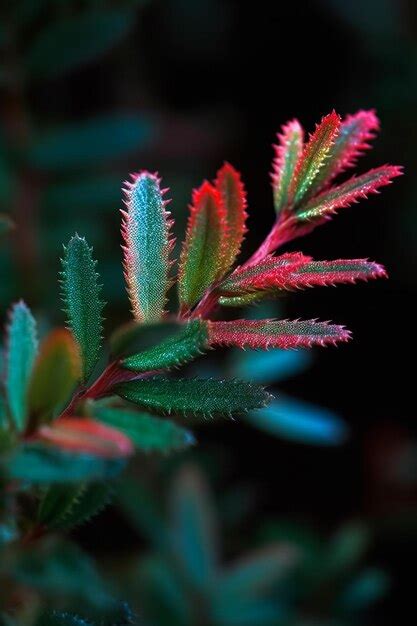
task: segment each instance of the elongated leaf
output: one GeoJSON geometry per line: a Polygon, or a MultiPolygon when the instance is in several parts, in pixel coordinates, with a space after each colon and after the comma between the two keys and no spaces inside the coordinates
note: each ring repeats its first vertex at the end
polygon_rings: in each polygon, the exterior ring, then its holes
{"type": "Polygon", "coordinates": [[[295,205],[298,205],[307,195],[311,195],[314,191],[320,171],[328,159],[331,149],[338,134],[340,126],[340,116],[334,111],[321,119],[320,124],[316,125],[316,129],[305,146],[302,154],[298,161],[295,171],[291,188],[291,196],[295,205]]]}
{"type": "Polygon", "coordinates": [[[211,345],[232,345],[242,348],[246,347],[266,349],[270,347],[277,347],[283,349],[302,347],[310,347],[316,344],[323,346],[329,344],[335,344],[340,341],[347,341],[350,337],[350,333],[342,326],[329,324],[325,322],[308,321],[295,321],[266,319],[258,321],[246,320],[236,320],[228,322],[210,322],[209,337],[211,345]]]}
{"type": "Polygon", "coordinates": [[[132,182],[125,181],[126,204],[127,210],[122,212],[124,220],[122,227],[122,232],[124,240],[124,266],[126,283],[134,317],[139,322],[156,322],[160,320],[164,312],[167,292],[170,285],[168,277],[170,262],[169,257],[173,244],[170,232],[172,222],[166,209],[167,201],[163,199],[164,190],[160,189],[160,180],[157,175],[144,171],[132,176],[132,182]]]}
{"type": "Polygon", "coordinates": [[[164,342],[181,331],[182,325],[180,321],[174,319],[155,323],[142,324],[132,321],[117,328],[110,337],[110,344],[111,354],[116,357],[125,357],[156,348],[160,343],[164,342]]]}
{"type": "Polygon", "coordinates": [[[171,533],[173,551],[187,579],[202,590],[212,583],[216,572],[218,556],[217,540],[214,513],[207,486],[202,477],[195,468],[189,466],[183,469],[176,478],[172,488],[171,497],[171,533]]]}
{"type": "Polygon", "coordinates": [[[230,164],[225,163],[223,167],[218,171],[215,183],[216,188],[219,192],[222,198],[226,214],[225,218],[227,226],[227,243],[225,246],[223,272],[228,271],[235,261],[240,251],[246,230],[246,223],[247,215],[246,208],[247,204],[246,197],[246,193],[239,173],[230,164]]]}
{"type": "Polygon", "coordinates": [[[307,223],[300,234],[307,232],[305,228],[313,229],[317,224],[330,217],[337,209],[347,207],[361,198],[366,198],[368,194],[377,192],[380,187],[390,184],[394,178],[402,174],[401,167],[386,165],[371,170],[365,174],[357,177],[355,176],[347,181],[320,194],[311,200],[298,211],[296,212],[295,217],[299,223],[307,223]]]}
{"type": "Polygon", "coordinates": [[[283,381],[306,370],[311,363],[311,353],[306,350],[289,351],[278,349],[273,349],[266,351],[248,350],[243,353],[237,350],[233,352],[233,374],[240,378],[263,384],[272,384],[283,381]]]}
{"type": "Polygon", "coordinates": [[[344,443],[349,432],[346,425],[339,416],[321,407],[284,397],[280,394],[279,398],[274,401],[267,407],[258,411],[248,413],[246,418],[251,424],[270,435],[274,435],[287,440],[309,445],[332,446],[344,443]]]}
{"type": "Polygon", "coordinates": [[[92,256],[92,250],[88,245],[85,239],[75,235],[64,250],[64,257],[62,261],[63,269],[61,273],[62,294],[66,312],[68,317],[67,323],[80,347],[83,365],[83,381],[87,380],[98,360],[102,337],[102,312],[104,304],[100,299],[101,288],[98,282],[99,276],[96,272],[96,262],[92,256]]]}
{"type": "Polygon", "coordinates": [[[169,420],[165,419],[161,419],[144,413],[140,413],[127,409],[122,409],[109,407],[93,409],[93,414],[97,420],[115,428],[126,435],[133,443],[137,449],[147,452],[169,452],[187,447],[196,442],[191,432],[169,420]]]}
{"type": "Polygon", "coordinates": [[[220,193],[210,183],[205,182],[201,187],[193,192],[193,202],[190,209],[187,231],[181,254],[179,269],[179,297],[182,307],[190,308],[202,297],[207,289],[222,275],[225,262],[227,239],[227,233],[226,210],[220,193]]]}
{"type": "Polygon", "coordinates": [[[342,121],[339,133],[330,152],[329,158],[321,170],[319,177],[321,186],[326,185],[343,171],[355,166],[359,157],[372,146],[367,142],[375,138],[375,134],[379,129],[379,121],[374,110],[361,110],[353,115],[349,115],[342,121]]]}
{"type": "Polygon", "coordinates": [[[283,126],[281,132],[277,135],[278,139],[278,144],[274,146],[275,154],[273,162],[272,183],[275,212],[279,213],[288,205],[291,199],[290,195],[291,185],[297,165],[302,153],[304,133],[303,129],[297,120],[293,120],[283,126]]]}
{"type": "Polygon", "coordinates": [[[197,415],[203,416],[224,415],[243,412],[266,405],[270,397],[268,393],[261,387],[238,381],[191,379],[170,380],[161,378],[134,381],[120,385],[114,390],[123,398],[153,412],[162,414],[197,415]]]}
{"type": "Polygon", "coordinates": [[[108,484],[102,483],[93,483],[95,484],[67,485],[53,485],[48,488],[44,494],[39,506],[38,513],[38,523],[51,529],[56,529],[65,530],[81,524],[87,521],[104,509],[110,501],[112,490],[108,484]]]}
{"type": "MultiPolygon", "coordinates": [[[[28,152],[28,159],[32,166],[40,170],[59,174],[83,169],[120,158],[134,151],[147,145],[152,134],[152,124],[147,118],[138,115],[114,114],[89,119],[79,122],[57,127],[44,132],[34,139],[33,143],[28,152]]],[[[65,185],[70,194],[66,199],[62,197],[62,190],[55,188],[55,194],[46,199],[52,202],[56,198],[62,205],[69,202],[77,194],[86,197],[95,181],[86,182],[78,181],[65,185]]],[[[104,182],[101,190],[97,194],[97,198],[107,189],[111,198],[113,180],[104,182]]],[[[98,200],[93,200],[92,205],[96,204],[98,200]]],[[[115,188],[119,191],[120,183],[115,188]]],[[[104,204],[108,206],[108,199],[104,204]]]]}
{"type": "Polygon", "coordinates": [[[298,268],[312,259],[300,253],[288,253],[277,257],[269,255],[255,264],[246,264],[238,268],[219,285],[218,290],[222,295],[233,297],[258,290],[273,288],[277,288],[288,281],[288,276],[298,268]]]}
{"type": "Polygon", "coordinates": [[[208,332],[207,323],[202,320],[195,320],[181,325],[176,333],[161,342],[154,347],[124,359],[121,363],[123,367],[138,372],[154,371],[161,369],[166,369],[179,366],[191,361],[201,354],[208,345],[208,332]]]}
{"type": "Polygon", "coordinates": [[[38,345],[36,323],[30,311],[24,302],[20,301],[12,307],[7,330],[6,375],[6,392],[10,413],[16,428],[20,431],[24,430],[27,423],[28,411],[27,394],[33,367],[37,355],[38,345]]]}
{"type": "Polygon", "coordinates": [[[229,296],[221,296],[219,299],[219,304],[223,306],[230,307],[245,307],[251,304],[257,303],[265,298],[269,295],[267,291],[258,291],[249,293],[239,296],[227,297],[229,296]]]}
{"type": "Polygon", "coordinates": [[[34,367],[29,390],[29,405],[31,413],[38,418],[49,420],[60,410],[83,373],[79,347],[71,333],[65,329],[59,329],[51,332],[41,344],[40,351],[34,367]]]}
{"type": "Polygon", "coordinates": [[[53,78],[82,65],[90,63],[112,49],[128,32],[134,23],[134,13],[127,9],[111,9],[107,8],[103,10],[91,10],[72,17],[66,16],[61,20],[45,27],[36,38],[28,53],[26,60],[26,66],[29,77],[33,79],[53,78]]]}
{"type": "Polygon", "coordinates": [[[354,283],[358,280],[365,280],[387,276],[386,270],[383,266],[365,259],[354,259],[352,260],[314,261],[310,261],[297,268],[288,278],[288,288],[334,285],[338,283],[354,283]]]}
{"type": "Polygon", "coordinates": [[[7,465],[7,470],[10,477],[36,484],[63,483],[78,483],[82,481],[96,481],[116,477],[125,466],[125,459],[105,458],[88,455],[70,454],[58,449],[38,444],[30,444],[19,450],[10,460],[7,465]]]}
{"type": "Polygon", "coordinates": [[[38,431],[36,435],[36,439],[49,443],[62,449],[71,451],[77,454],[87,454],[107,458],[115,458],[128,456],[133,453],[133,446],[129,438],[122,433],[115,429],[104,425],[97,421],[88,418],[70,417],[61,417],[50,426],[42,426],[38,431]]]}

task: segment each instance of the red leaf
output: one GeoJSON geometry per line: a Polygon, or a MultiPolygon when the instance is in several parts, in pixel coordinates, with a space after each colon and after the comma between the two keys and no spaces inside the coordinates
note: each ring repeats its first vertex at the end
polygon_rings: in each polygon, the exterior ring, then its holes
{"type": "Polygon", "coordinates": [[[322,261],[311,261],[304,264],[297,268],[288,278],[288,288],[301,288],[305,287],[334,285],[338,283],[354,283],[358,280],[365,280],[384,277],[387,276],[386,269],[381,265],[364,259],[342,260],[322,261]]]}
{"type": "Polygon", "coordinates": [[[41,427],[36,435],[36,439],[49,443],[65,450],[69,450],[77,453],[110,458],[130,456],[134,451],[133,445],[129,438],[119,431],[114,428],[105,425],[92,419],[79,417],[62,417],[51,425],[46,425],[41,427]]]}

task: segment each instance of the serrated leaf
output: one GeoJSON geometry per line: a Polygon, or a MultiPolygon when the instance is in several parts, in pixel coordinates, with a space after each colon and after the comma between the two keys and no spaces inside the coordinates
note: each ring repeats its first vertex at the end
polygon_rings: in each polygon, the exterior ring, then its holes
{"type": "Polygon", "coordinates": [[[207,323],[202,320],[193,320],[180,326],[174,334],[152,348],[133,355],[121,361],[121,365],[130,370],[137,372],[155,371],[161,369],[167,369],[185,364],[191,361],[201,354],[208,345],[208,332],[207,323]]]}
{"type": "Polygon", "coordinates": [[[268,403],[270,395],[261,387],[235,380],[173,379],[154,378],[134,381],[122,384],[115,388],[115,393],[145,409],[161,414],[196,415],[204,416],[225,415],[243,412],[263,406],[268,403]]]}
{"type": "Polygon", "coordinates": [[[125,279],[134,317],[139,322],[157,322],[163,317],[166,301],[166,295],[170,285],[169,276],[170,258],[173,242],[170,232],[172,221],[166,208],[167,201],[163,199],[164,190],[160,189],[160,180],[157,175],[143,171],[138,174],[132,175],[132,182],[125,181],[126,204],[127,210],[122,212],[123,216],[122,232],[124,240],[124,261],[125,279]]]}
{"type": "Polygon", "coordinates": [[[36,439],[48,443],[64,450],[70,451],[76,454],[86,454],[106,458],[117,458],[129,456],[133,453],[133,445],[128,437],[116,429],[106,426],[95,420],[89,418],[79,417],[61,417],[50,425],[41,426],[36,433],[36,439]]]}
{"type": "Polygon", "coordinates": [[[38,514],[38,523],[51,529],[67,530],[86,522],[105,508],[111,499],[112,487],[105,483],[94,483],[87,485],[77,485],[73,486],[57,485],[50,486],[44,494],[39,505],[38,514]]]}
{"type": "Polygon", "coordinates": [[[328,159],[331,149],[338,134],[340,126],[340,116],[334,111],[321,119],[321,122],[316,125],[316,129],[305,146],[296,166],[291,186],[291,197],[295,205],[298,205],[307,195],[311,195],[314,191],[320,171],[328,159]]]}
{"type": "Polygon", "coordinates": [[[194,585],[201,589],[207,588],[213,580],[216,573],[218,557],[217,536],[213,508],[207,487],[200,473],[194,467],[186,467],[177,476],[171,491],[171,533],[172,549],[186,578],[194,585]]]}
{"type": "Polygon", "coordinates": [[[274,401],[267,407],[258,411],[249,413],[246,418],[251,424],[270,435],[277,436],[287,440],[310,445],[330,446],[339,445],[345,442],[348,432],[346,425],[337,415],[321,407],[289,398],[280,394],[279,398],[274,401]]]}
{"type": "Polygon", "coordinates": [[[239,172],[232,167],[229,163],[225,163],[221,169],[217,172],[217,176],[215,182],[215,186],[222,198],[225,209],[225,218],[227,230],[224,258],[223,272],[228,271],[235,261],[240,251],[246,230],[247,208],[246,193],[239,172]]]}
{"type": "Polygon", "coordinates": [[[189,216],[186,236],[181,253],[178,276],[179,299],[182,307],[186,309],[191,308],[204,294],[209,287],[222,275],[225,262],[227,239],[227,227],[225,206],[219,191],[206,181],[201,187],[193,191],[193,198],[189,216]]]}
{"type": "Polygon", "coordinates": [[[350,337],[350,333],[342,326],[329,324],[325,322],[317,322],[313,320],[297,321],[267,319],[265,320],[236,320],[228,322],[210,322],[209,329],[209,340],[212,345],[223,345],[266,349],[275,347],[283,349],[302,347],[310,347],[316,344],[320,345],[335,344],[339,341],[347,341],[350,337]]]}
{"type": "Polygon", "coordinates": [[[28,409],[27,394],[33,367],[37,355],[38,345],[36,323],[30,311],[24,302],[20,301],[12,307],[7,330],[6,375],[6,393],[11,417],[18,431],[23,431],[27,425],[28,409]]]}
{"type": "Polygon", "coordinates": [[[150,350],[179,332],[182,326],[180,321],[172,320],[146,324],[142,324],[132,321],[117,328],[112,334],[109,339],[111,354],[117,357],[133,355],[141,351],[146,351],[150,350]]]}
{"type": "Polygon", "coordinates": [[[102,313],[104,304],[100,299],[101,287],[98,282],[99,276],[96,271],[96,262],[92,256],[92,250],[88,245],[85,239],[75,235],[64,250],[64,257],[62,261],[63,269],[61,277],[64,304],[68,319],[68,325],[80,347],[83,364],[83,374],[82,378],[85,382],[92,372],[98,360],[102,337],[102,313]]]}
{"type": "Polygon", "coordinates": [[[329,158],[322,168],[319,176],[320,186],[326,185],[342,172],[356,165],[358,158],[362,156],[363,152],[371,147],[368,142],[374,138],[376,133],[379,129],[379,121],[374,110],[361,110],[353,115],[349,115],[342,121],[339,133],[335,140],[330,152],[329,158]]]}
{"type": "Polygon", "coordinates": [[[127,9],[109,9],[108,7],[104,10],[89,10],[74,16],[65,16],[61,19],[45,27],[38,35],[28,52],[25,63],[27,72],[31,80],[53,78],[83,65],[90,63],[112,49],[128,32],[134,23],[134,13],[127,9]]]}
{"type": "Polygon", "coordinates": [[[82,365],[79,347],[72,334],[67,329],[58,329],[51,332],[44,340],[41,345],[38,357],[36,361],[30,383],[28,399],[30,412],[36,419],[49,420],[61,409],[82,374],[82,365]]]}
{"type": "Polygon", "coordinates": [[[306,287],[334,285],[338,283],[354,283],[358,280],[365,280],[383,277],[387,276],[386,270],[382,265],[363,259],[322,261],[309,261],[295,269],[293,273],[288,276],[288,288],[302,288],[306,287]]]}
{"type": "Polygon", "coordinates": [[[182,449],[191,445],[195,442],[194,437],[191,432],[169,420],[165,419],[161,419],[144,413],[140,413],[127,409],[111,408],[93,408],[93,414],[97,420],[115,428],[125,434],[133,443],[138,450],[149,452],[159,452],[166,453],[176,450],[182,449]]]}
{"type": "Polygon", "coordinates": [[[288,205],[291,199],[290,193],[291,185],[295,172],[296,167],[303,151],[304,135],[303,129],[297,120],[293,120],[283,126],[281,132],[277,135],[278,139],[278,144],[274,146],[275,154],[273,162],[272,183],[275,212],[279,213],[288,205]]]}
{"type": "Polygon", "coordinates": [[[22,480],[36,484],[61,483],[78,483],[84,481],[96,481],[115,477],[125,466],[125,459],[109,459],[84,455],[75,455],[56,449],[38,444],[30,444],[21,448],[8,462],[6,468],[11,478],[22,480]]]}
{"type": "MultiPolygon", "coordinates": [[[[44,131],[38,138],[36,136],[28,152],[28,160],[33,167],[43,171],[57,173],[64,173],[98,165],[107,161],[113,161],[147,145],[152,134],[151,122],[146,118],[135,115],[113,114],[94,118],[44,131]]],[[[86,195],[89,190],[85,182],[83,187],[82,182],[78,181],[78,192],[74,182],[69,189],[69,195],[64,202],[70,202],[76,193],[86,195]]],[[[104,189],[108,188],[108,183],[105,183],[104,189]]],[[[58,200],[60,196],[58,188],[58,200]]],[[[55,187],[55,197],[57,191],[55,187]]]]}

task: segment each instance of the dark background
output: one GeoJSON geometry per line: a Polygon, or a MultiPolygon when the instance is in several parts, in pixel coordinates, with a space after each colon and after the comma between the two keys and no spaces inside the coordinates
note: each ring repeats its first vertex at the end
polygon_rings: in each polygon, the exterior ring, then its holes
{"type": "MultiPolygon", "coordinates": [[[[329,224],[290,246],[318,258],[370,258],[386,265],[390,280],[331,289],[312,290],[290,296],[285,306],[285,316],[328,319],[348,325],[355,339],[347,345],[317,352],[312,369],[282,385],[283,391],[337,411],[351,427],[351,440],[341,448],[320,448],[297,445],[271,438],[240,422],[206,430],[199,436],[202,455],[217,454],[222,468],[215,479],[218,493],[227,485],[250,485],[256,493],[256,505],[246,520],[248,534],[254,533],[260,522],[274,515],[307,522],[325,532],[347,519],[366,518],[374,532],[371,560],[392,573],[392,593],[375,612],[376,623],[395,623],[399,610],[411,601],[415,583],[410,571],[417,556],[417,451],[415,411],[411,403],[414,351],[413,311],[417,189],[414,174],[416,162],[417,49],[416,4],[394,0],[281,2],[155,0],[138,4],[128,35],[106,54],[68,74],[21,86],[13,80],[3,100],[5,146],[26,144],[58,125],[116,111],[143,116],[151,137],[129,155],[98,168],[96,176],[124,179],[126,172],[143,168],[159,171],[173,198],[172,210],[181,234],[192,187],[213,176],[225,159],[241,170],[248,192],[250,219],[246,251],[252,251],[268,231],[273,219],[269,174],[274,136],[283,122],[296,116],[310,132],[320,117],[334,108],[342,115],[363,108],[377,108],[382,130],[374,148],[359,164],[359,171],[388,162],[405,166],[405,176],[378,195],[343,212],[329,224]]],[[[95,247],[110,306],[110,323],[126,318],[128,309],[120,272],[118,199],[90,210],[88,202],[75,202],[71,210],[48,202],[48,187],[66,183],[66,174],[40,171],[15,157],[15,178],[10,210],[18,226],[13,239],[3,247],[5,276],[14,271],[14,280],[0,288],[1,306],[21,295],[45,318],[60,320],[55,283],[61,245],[75,230],[86,234],[95,247]]],[[[5,69],[19,77],[23,40],[35,38],[56,10],[45,3],[17,38],[17,46],[5,46],[5,69]]],[[[97,543],[87,530],[79,538],[89,546],[97,543]]]]}

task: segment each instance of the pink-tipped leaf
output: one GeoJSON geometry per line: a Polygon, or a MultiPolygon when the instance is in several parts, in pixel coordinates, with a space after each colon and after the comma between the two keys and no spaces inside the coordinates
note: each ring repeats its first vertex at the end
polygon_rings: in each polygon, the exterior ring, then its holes
{"type": "Polygon", "coordinates": [[[122,211],[123,216],[122,231],[124,242],[124,270],[126,283],[134,317],[139,322],[157,322],[163,317],[166,301],[166,296],[170,283],[169,279],[170,255],[173,244],[173,240],[170,234],[172,221],[166,207],[168,201],[163,199],[165,191],[161,189],[160,180],[157,175],[144,171],[137,174],[132,175],[132,181],[125,182],[126,210],[122,211]]]}
{"type": "Polygon", "coordinates": [[[211,345],[220,345],[235,346],[241,348],[256,348],[260,349],[277,348],[286,349],[311,347],[315,345],[323,346],[349,340],[351,334],[342,326],[312,320],[302,321],[295,321],[266,319],[258,321],[246,320],[236,320],[228,322],[210,322],[209,337],[211,345]]]}
{"type": "Polygon", "coordinates": [[[209,288],[223,273],[224,261],[228,235],[225,206],[219,191],[206,180],[199,189],[194,190],[187,231],[181,254],[178,277],[179,287],[179,298],[182,309],[188,309],[194,306],[209,288]]]}
{"type": "Polygon", "coordinates": [[[346,260],[342,259],[341,260],[321,261],[310,261],[298,267],[288,278],[288,288],[302,288],[306,287],[335,285],[339,283],[354,283],[358,280],[366,280],[387,277],[386,269],[380,264],[363,259],[346,260]]]}
{"type": "Polygon", "coordinates": [[[221,169],[217,172],[217,176],[215,182],[215,186],[221,196],[225,210],[225,218],[227,231],[225,237],[226,241],[224,251],[223,272],[227,272],[235,261],[241,249],[241,247],[246,231],[246,220],[248,216],[246,210],[247,205],[246,192],[239,173],[229,163],[225,163],[221,169]]]}
{"type": "Polygon", "coordinates": [[[289,197],[289,193],[296,168],[303,150],[303,142],[304,132],[299,122],[295,119],[282,126],[281,133],[277,134],[278,142],[274,147],[275,154],[273,162],[272,181],[274,205],[276,213],[280,213],[288,205],[289,197]]]}

